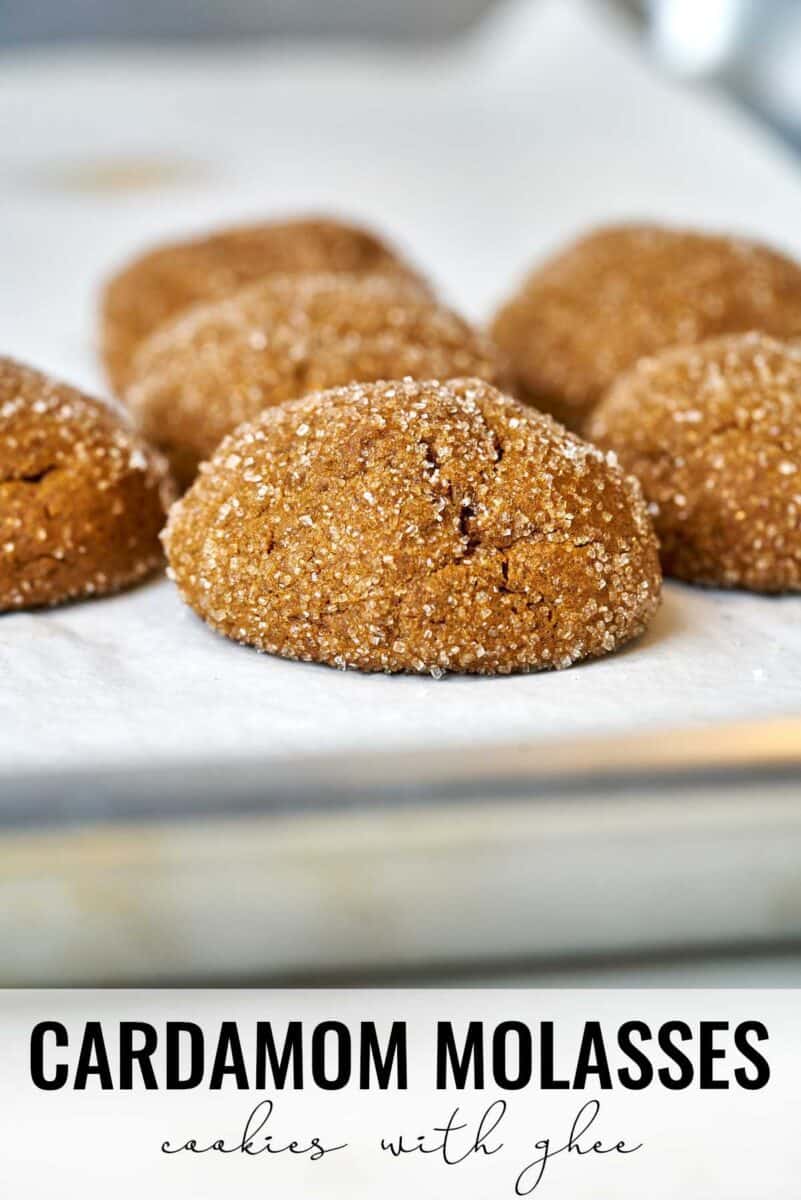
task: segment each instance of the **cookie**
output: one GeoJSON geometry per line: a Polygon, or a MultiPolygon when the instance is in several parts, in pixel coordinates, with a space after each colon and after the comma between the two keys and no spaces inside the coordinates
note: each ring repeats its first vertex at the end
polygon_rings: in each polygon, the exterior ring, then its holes
{"type": "Polygon", "coordinates": [[[639,486],[607,455],[483,381],[471,378],[444,383],[407,381],[348,385],[269,409],[225,439],[182,500],[173,507],[164,537],[172,575],[185,601],[215,629],[233,639],[285,657],[371,671],[505,673],[563,666],[613,651],[644,631],[659,602],[660,576],[656,542],[639,486]]]}
{"type": "Polygon", "coordinates": [[[135,259],[108,282],[101,298],[101,353],[107,374],[115,393],[119,395],[127,384],[132,357],[139,343],[160,324],[192,304],[221,297],[243,285],[273,273],[319,272],[386,273],[423,281],[376,236],[360,228],[334,220],[308,218],[221,230],[206,237],[163,245],[135,259]]]}
{"type": "Polygon", "coordinates": [[[691,582],[769,592],[801,589],[801,350],[756,333],[718,338],[695,346],[675,348],[643,361],[618,380],[598,408],[590,425],[590,436],[601,445],[615,450],[626,468],[637,475],[653,511],[665,573],[691,582]]]}
{"type": "Polygon", "coordinates": [[[581,432],[597,401],[616,376],[640,358],[672,345],[695,343],[714,336],[757,329],[779,337],[801,335],[801,266],[764,246],[740,239],[644,226],[621,226],[592,232],[533,272],[513,298],[500,309],[491,328],[496,341],[509,357],[517,379],[516,393],[528,402],[557,416],[568,426],[581,432]]]}
{"type": "Polygon", "coordinates": [[[143,344],[135,358],[126,402],[143,433],[166,453],[181,484],[189,484],[200,461],[209,457],[224,435],[265,408],[310,392],[357,381],[365,382],[409,376],[426,379],[470,375],[499,383],[502,371],[495,348],[457,316],[423,295],[417,286],[398,278],[344,275],[271,277],[214,304],[197,306],[160,329],[143,344]]]}
{"type": "Polygon", "coordinates": [[[0,611],[56,604],[75,598],[113,592],[149,575],[163,562],[158,536],[171,495],[164,463],[110,409],[80,392],[10,359],[0,359],[0,611]]]}

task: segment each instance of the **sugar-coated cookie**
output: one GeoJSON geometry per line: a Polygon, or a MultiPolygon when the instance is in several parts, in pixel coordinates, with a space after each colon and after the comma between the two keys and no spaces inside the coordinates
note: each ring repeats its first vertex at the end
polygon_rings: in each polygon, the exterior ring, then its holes
{"type": "Polygon", "coordinates": [[[191,483],[199,462],[210,456],[224,435],[268,406],[345,383],[410,377],[428,379],[470,375],[501,383],[502,370],[495,347],[460,318],[425,295],[417,285],[399,277],[339,275],[273,276],[215,303],[197,306],[160,328],[143,344],[135,357],[126,403],[144,435],[166,453],[181,484],[191,483]]]}
{"type": "Polygon", "coordinates": [[[645,226],[620,226],[593,231],[535,270],[495,317],[491,331],[516,372],[516,394],[581,432],[597,401],[616,376],[640,358],[674,344],[694,343],[720,334],[758,329],[778,337],[801,335],[801,266],[763,245],[735,238],[645,226]]]}
{"type": "Polygon", "coordinates": [[[621,377],[597,409],[588,431],[593,440],[617,453],[624,466],[638,477],[653,511],[665,573],[690,581],[767,592],[801,589],[801,350],[756,333],[723,337],[691,347],[675,348],[641,361],[631,372],[621,377]]]}
{"type": "Polygon", "coordinates": [[[159,538],[171,492],[165,465],[106,405],[11,359],[0,359],[0,611],[56,604],[74,598],[113,592],[148,575],[163,562],[159,538]]]}
{"type": "Polygon", "coordinates": [[[185,601],[219,632],[265,651],[293,658],[373,671],[504,673],[568,665],[611,652],[645,630],[658,605],[661,579],[655,537],[638,484],[607,455],[479,379],[443,383],[407,381],[349,385],[269,409],[225,439],[171,515],[164,538],[172,574],[185,601]]]}
{"type": "Polygon", "coordinates": [[[399,274],[423,282],[380,238],[356,226],[326,218],[303,218],[221,230],[204,237],[162,245],[134,259],[108,281],[101,299],[101,353],[110,382],[118,395],[127,384],[132,357],[139,343],[161,323],[194,303],[219,298],[246,284],[273,273],[335,272],[399,274]]]}

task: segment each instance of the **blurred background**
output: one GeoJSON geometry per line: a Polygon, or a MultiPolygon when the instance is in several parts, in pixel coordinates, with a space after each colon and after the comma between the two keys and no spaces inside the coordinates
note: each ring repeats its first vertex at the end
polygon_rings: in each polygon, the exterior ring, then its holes
{"type": "MultiPolygon", "coordinates": [[[[468,32],[490,9],[502,6],[503,0],[358,0],[38,0],[4,0],[0,7],[0,48],[94,42],[235,41],[252,38],[394,40],[407,44],[439,42],[468,32]]],[[[801,4],[796,0],[597,0],[597,5],[618,10],[642,42],[643,48],[666,70],[695,82],[707,82],[726,89],[765,120],[801,151],[801,4]]]]}

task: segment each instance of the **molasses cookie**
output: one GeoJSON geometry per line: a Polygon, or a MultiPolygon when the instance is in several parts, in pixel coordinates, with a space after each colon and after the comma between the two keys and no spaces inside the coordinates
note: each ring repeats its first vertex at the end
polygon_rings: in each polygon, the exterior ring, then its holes
{"type": "Polygon", "coordinates": [[[613,651],[644,630],[658,605],[661,584],[656,542],[638,484],[619,469],[614,459],[479,379],[443,383],[407,381],[349,385],[268,409],[225,439],[171,515],[164,537],[172,574],[183,597],[211,626],[231,638],[286,657],[374,671],[505,673],[561,666],[613,651]]]}
{"type": "Polygon", "coordinates": [[[384,273],[417,279],[421,289],[424,283],[381,240],[365,230],[335,220],[309,218],[224,230],[205,237],[161,246],[134,260],[107,283],[101,302],[101,354],[112,386],[119,395],[127,382],[131,359],[138,344],[164,321],[196,302],[217,299],[248,283],[273,273],[327,272],[384,273]]]}
{"type": "Polygon", "coordinates": [[[163,562],[158,538],[170,497],[164,464],[105,405],[12,360],[0,358],[0,611],[56,604],[72,598],[113,592],[146,576],[163,562]]]}
{"type": "Polygon", "coordinates": [[[720,334],[759,329],[777,337],[801,335],[801,266],[762,245],[739,239],[651,227],[624,226],[592,232],[532,273],[517,294],[497,314],[492,329],[497,343],[509,356],[518,381],[517,395],[580,431],[607,385],[639,358],[674,344],[694,343],[720,334]]]}
{"type": "Polygon", "coordinates": [[[427,298],[417,286],[397,277],[339,275],[271,277],[214,304],[197,306],[160,329],[142,345],[135,358],[126,401],[142,432],[167,454],[182,485],[192,482],[199,462],[210,455],[224,435],[265,408],[316,391],[355,381],[365,382],[409,376],[427,379],[469,375],[499,382],[500,368],[494,347],[456,315],[427,298]]]}
{"type": "Polygon", "coordinates": [[[597,409],[588,431],[594,441],[617,452],[625,468],[637,475],[653,511],[665,573],[694,582],[766,592],[801,589],[801,351],[757,333],[724,337],[689,347],[675,348],[642,362],[619,379],[597,409]]]}

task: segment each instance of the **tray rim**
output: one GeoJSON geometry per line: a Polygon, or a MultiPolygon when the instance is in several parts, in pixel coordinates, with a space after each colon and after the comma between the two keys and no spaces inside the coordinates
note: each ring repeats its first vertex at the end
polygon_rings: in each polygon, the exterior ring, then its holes
{"type": "Polygon", "coordinates": [[[715,793],[746,783],[801,782],[801,715],[698,727],[657,729],[629,734],[523,741],[466,747],[315,754],[186,763],[0,774],[0,832],[53,829],[98,824],[143,824],[256,815],[287,816],[363,809],[480,803],[489,796],[530,803],[554,793],[566,802],[575,797],[635,794],[644,789],[677,797],[700,787],[715,793]]]}

